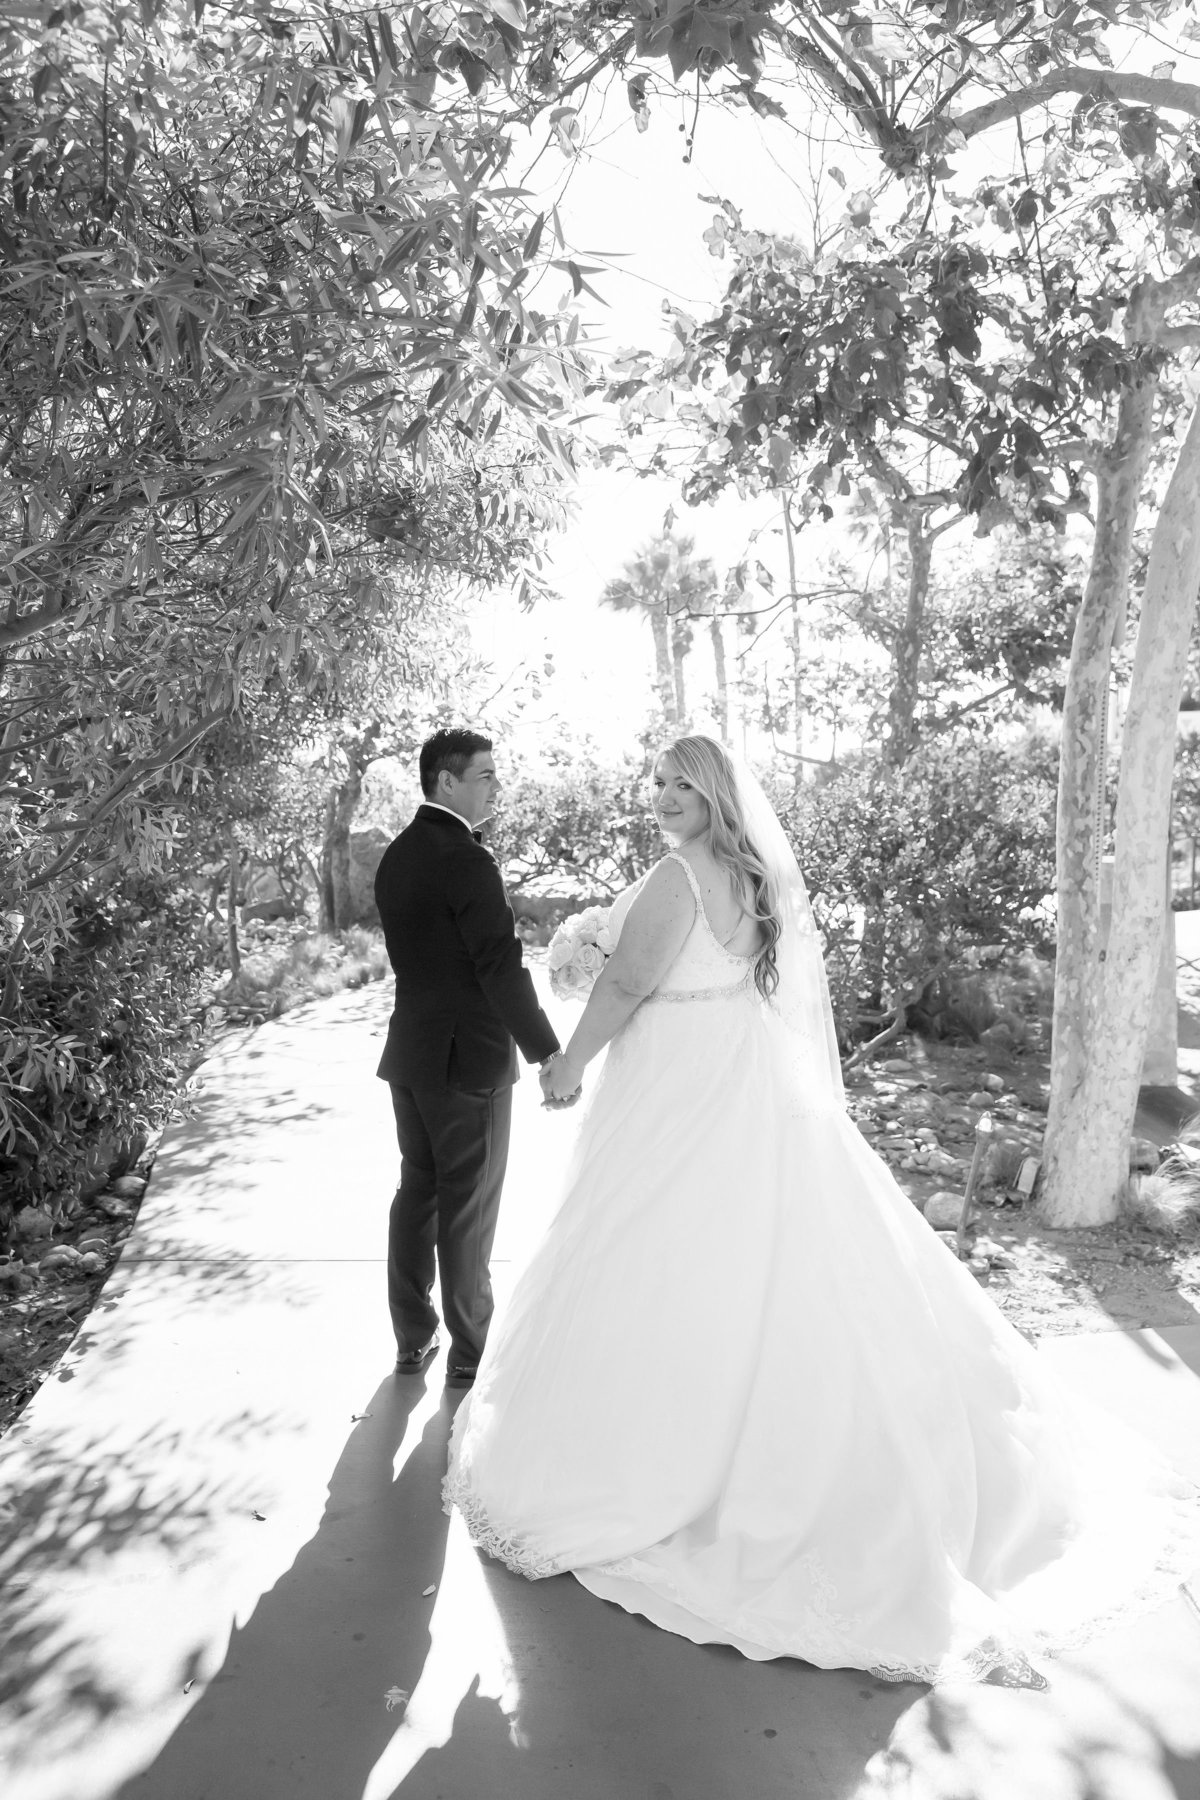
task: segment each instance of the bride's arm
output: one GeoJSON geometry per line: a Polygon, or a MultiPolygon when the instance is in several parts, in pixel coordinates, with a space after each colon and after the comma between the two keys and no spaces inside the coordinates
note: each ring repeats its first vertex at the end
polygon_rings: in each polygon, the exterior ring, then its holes
{"type": "Polygon", "coordinates": [[[695,917],[695,901],[684,871],[674,859],[663,859],[652,872],[629,911],[615,949],[593,987],[582,1016],[562,1056],[552,1065],[554,1090],[571,1093],[580,1085],[585,1066],[608,1042],[646,996],[654,990],[682,948],[695,917]]]}

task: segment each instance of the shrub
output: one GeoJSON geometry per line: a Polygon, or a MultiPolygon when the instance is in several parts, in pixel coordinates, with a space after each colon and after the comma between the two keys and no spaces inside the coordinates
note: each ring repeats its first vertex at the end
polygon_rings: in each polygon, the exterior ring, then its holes
{"type": "Polygon", "coordinates": [[[102,894],[76,895],[68,935],[44,964],[27,956],[10,968],[0,1033],[0,1237],[6,1233],[11,1216],[25,1204],[62,1209],[90,1171],[101,1172],[128,1145],[160,1122],[199,1043],[198,1009],[204,987],[204,952],[199,928],[201,904],[188,890],[172,892],[161,878],[131,876],[102,894]]]}
{"type": "Polygon", "coordinates": [[[548,749],[543,769],[508,786],[490,832],[490,845],[503,869],[511,893],[616,894],[644,874],[663,852],[662,837],[650,811],[647,781],[641,757],[606,763],[585,743],[548,749]]]}
{"type": "Polygon", "coordinates": [[[978,1032],[980,1016],[1038,988],[1026,966],[1024,986],[1015,975],[1007,993],[992,975],[968,976],[983,950],[1004,953],[1010,965],[1015,953],[1048,952],[1051,932],[1048,904],[1054,888],[1054,830],[1056,755],[1053,745],[1034,735],[1012,745],[963,733],[930,739],[897,771],[865,760],[785,802],[784,821],[796,846],[826,941],[831,988],[842,1038],[847,1043],[903,1006],[925,1030],[978,1032]],[[956,979],[964,1002],[955,1013],[956,979]]]}
{"type": "Polygon", "coordinates": [[[356,925],[339,934],[302,934],[282,943],[269,941],[244,956],[239,975],[223,987],[214,1002],[231,1022],[256,1023],[278,1016],[305,1000],[329,996],[345,988],[357,988],[388,975],[389,967],[382,931],[356,925]]]}

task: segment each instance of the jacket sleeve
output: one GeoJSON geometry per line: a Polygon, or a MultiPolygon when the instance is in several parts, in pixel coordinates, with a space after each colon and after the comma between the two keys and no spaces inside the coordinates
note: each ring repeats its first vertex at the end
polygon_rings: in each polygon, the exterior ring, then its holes
{"type": "Polygon", "coordinates": [[[528,1062],[540,1062],[559,1048],[558,1038],[539,1004],[529,971],[524,967],[520,940],[516,936],[514,916],[505,894],[499,871],[491,855],[480,847],[466,846],[449,860],[447,899],[482,990],[528,1062]]]}

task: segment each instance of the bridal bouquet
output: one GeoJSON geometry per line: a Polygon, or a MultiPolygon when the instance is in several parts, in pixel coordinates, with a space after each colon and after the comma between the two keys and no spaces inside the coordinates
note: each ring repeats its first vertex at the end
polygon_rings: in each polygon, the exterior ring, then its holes
{"type": "Polygon", "coordinates": [[[608,927],[609,908],[593,906],[563,921],[553,935],[548,950],[551,992],[558,998],[586,999],[614,946],[608,927]]]}

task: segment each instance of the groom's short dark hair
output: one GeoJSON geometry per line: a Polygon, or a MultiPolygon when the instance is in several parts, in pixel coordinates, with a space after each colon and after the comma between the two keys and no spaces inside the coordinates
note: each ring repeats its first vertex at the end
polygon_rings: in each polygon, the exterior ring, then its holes
{"type": "Polygon", "coordinates": [[[490,751],[493,747],[491,739],[479,733],[463,728],[440,729],[425,741],[420,749],[419,768],[422,791],[427,798],[435,793],[438,774],[444,769],[449,770],[457,780],[461,780],[472,757],[482,751],[490,751]]]}

